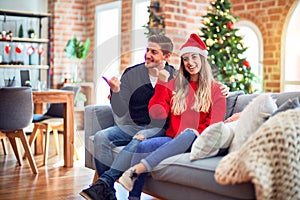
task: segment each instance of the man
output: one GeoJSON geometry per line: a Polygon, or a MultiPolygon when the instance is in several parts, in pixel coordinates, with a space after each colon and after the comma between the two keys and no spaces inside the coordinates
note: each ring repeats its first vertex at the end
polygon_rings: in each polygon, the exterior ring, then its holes
{"type": "Polygon", "coordinates": [[[153,35],[148,38],[148,43],[145,55],[145,62],[128,68],[124,72],[120,80],[114,77],[108,81],[111,89],[111,106],[114,114],[124,119],[121,124],[100,131],[95,134],[94,141],[94,151],[96,168],[99,176],[97,182],[87,189],[83,190],[80,194],[87,199],[116,199],[114,187],[114,183],[130,165],[132,155],[140,141],[146,138],[156,137],[164,135],[168,124],[166,120],[155,120],[150,118],[148,111],[148,103],[154,93],[154,89],[158,76],[157,71],[164,69],[170,73],[172,78],[175,70],[173,66],[169,65],[167,61],[173,50],[173,43],[168,37],[160,35],[153,35]],[[125,146],[118,155],[114,161],[113,157],[113,153],[112,149],[117,146],[125,146]]]}

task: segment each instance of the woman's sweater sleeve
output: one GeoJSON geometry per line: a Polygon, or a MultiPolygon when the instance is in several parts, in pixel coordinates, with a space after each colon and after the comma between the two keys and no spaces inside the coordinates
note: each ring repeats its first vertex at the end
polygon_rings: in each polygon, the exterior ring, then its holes
{"type": "Polygon", "coordinates": [[[164,119],[168,117],[170,110],[170,101],[172,96],[172,89],[171,91],[169,82],[167,83],[162,82],[158,80],[158,81],[155,87],[155,91],[154,94],[150,100],[148,107],[151,117],[155,119],[164,119]]]}

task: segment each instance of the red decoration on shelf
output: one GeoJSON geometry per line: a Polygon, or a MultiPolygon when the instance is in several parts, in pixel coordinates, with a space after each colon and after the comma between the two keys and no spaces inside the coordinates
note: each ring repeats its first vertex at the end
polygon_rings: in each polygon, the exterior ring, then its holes
{"type": "Polygon", "coordinates": [[[19,44],[15,47],[16,54],[17,53],[19,54],[22,53],[23,47],[23,45],[19,44]]]}
{"type": "Polygon", "coordinates": [[[250,66],[250,64],[246,59],[243,63],[243,65],[247,68],[251,67],[250,66]]]}
{"type": "Polygon", "coordinates": [[[40,45],[38,48],[38,54],[41,55],[44,53],[44,48],[40,45]]]}
{"type": "Polygon", "coordinates": [[[228,22],[227,25],[226,25],[229,30],[232,30],[234,25],[233,24],[232,22],[228,22]]]}
{"type": "Polygon", "coordinates": [[[35,51],[35,49],[31,46],[30,45],[27,49],[27,54],[30,55],[34,53],[35,51]]]}
{"type": "Polygon", "coordinates": [[[8,44],[6,44],[5,49],[6,54],[9,54],[11,49],[11,46],[8,44]]]}

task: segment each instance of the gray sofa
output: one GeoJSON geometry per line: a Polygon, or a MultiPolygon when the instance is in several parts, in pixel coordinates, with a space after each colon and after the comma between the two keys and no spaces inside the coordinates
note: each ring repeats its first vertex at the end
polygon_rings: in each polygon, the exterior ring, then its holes
{"type": "MultiPolygon", "coordinates": [[[[147,179],[145,184],[144,191],[149,194],[162,199],[182,200],[211,199],[217,200],[226,199],[256,199],[255,196],[254,186],[251,182],[234,185],[221,185],[216,182],[214,178],[214,172],[222,156],[218,156],[194,161],[191,162],[189,158],[189,153],[184,153],[164,160],[159,164],[147,179]]],[[[90,105],[85,108],[84,122],[86,151],[85,154],[85,166],[89,168],[95,169],[93,157],[93,135],[98,131],[106,128],[115,124],[114,118],[112,114],[110,106],[104,105],[90,105]]],[[[237,92],[231,92],[227,98],[227,109],[225,118],[229,117],[233,114],[242,111],[251,100],[259,94],[245,94],[241,91],[237,92]]],[[[279,106],[289,99],[298,96],[300,99],[300,92],[288,92],[284,93],[272,93],[277,105],[279,106]]],[[[120,148],[116,148],[116,154],[120,148]]]]}

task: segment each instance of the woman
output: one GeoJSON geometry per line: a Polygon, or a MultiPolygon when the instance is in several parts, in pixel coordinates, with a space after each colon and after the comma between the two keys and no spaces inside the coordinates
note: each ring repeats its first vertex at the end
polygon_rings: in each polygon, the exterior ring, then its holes
{"type": "Polygon", "coordinates": [[[204,42],[195,34],[191,34],[190,37],[180,49],[181,63],[179,71],[175,78],[167,82],[169,74],[165,71],[159,72],[159,76],[154,95],[151,99],[148,106],[150,115],[154,118],[159,119],[165,119],[169,117],[170,124],[166,132],[166,137],[159,137],[145,140],[140,143],[137,150],[134,155],[132,162],[133,167],[124,172],[119,181],[127,190],[131,191],[129,194],[129,199],[140,199],[140,197],[146,176],[146,172],[149,172],[163,160],[172,156],[189,151],[193,142],[200,133],[209,125],[223,120],[226,110],[226,103],[225,98],[220,89],[220,84],[213,79],[212,72],[207,60],[208,53],[204,42]]]}

